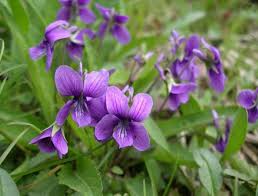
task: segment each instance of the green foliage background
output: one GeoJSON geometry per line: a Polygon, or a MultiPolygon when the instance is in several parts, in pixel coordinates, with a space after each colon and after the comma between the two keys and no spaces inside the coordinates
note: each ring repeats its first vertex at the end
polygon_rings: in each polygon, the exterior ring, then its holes
{"type": "MultiPolygon", "coordinates": [[[[153,51],[157,54],[140,70],[133,85],[136,92],[146,91],[157,74],[153,67],[158,53],[167,43],[171,30],[175,29],[185,35],[198,33],[220,48],[228,80],[225,92],[218,96],[208,89],[205,78],[200,81],[201,89],[191,97],[190,101],[180,108],[180,115],[167,117],[168,113],[157,112],[160,96],[165,97],[165,89],[159,84],[151,92],[156,104],[152,116],[144,123],[152,139],[152,150],[142,153],[130,149],[118,150],[112,141],[104,145],[99,144],[94,140],[93,129],[78,129],[70,118],[66,126],[67,138],[69,142],[69,155],[59,161],[55,155],[39,153],[36,147],[27,143],[46,127],[53,123],[58,108],[63,104],[63,100],[56,93],[53,76],[56,67],[65,63],[77,67],[63,52],[61,43],[56,47],[54,60],[50,73],[45,71],[44,59],[34,62],[30,60],[28,53],[29,47],[36,45],[42,38],[45,27],[55,19],[56,13],[60,6],[57,0],[0,0],[0,43],[0,156],[0,195],[8,196],[23,195],[106,195],[121,194],[140,195],[257,195],[258,170],[257,165],[258,123],[248,126],[246,112],[237,106],[235,98],[240,89],[258,87],[258,68],[257,64],[258,38],[258,15],[255,1],[240,1],[236,0],[224,1],[202,0],[195,1],[167,0],[97,0],[91,3],[98,2],[106,6],[111,6],[131,17],[128,26],[133,41],[123,47],[110,38],[106,40],[103,47],[97,48],[97,43],[86,44],[84,65],[90,70],[115,67],[117,71],[111,78],[111,84],[122,85],[128,81],[130,70],[127,65],[136,53],[153,51]],[[216,132],[211,124],[212,120],[211,111],[214,107],[223,117],[229,116],[235,119],[228,144],[224,155],[217,153],[213,147],[216,137],[216,132]]],[[[96,29],[100,19],[94,27],[96,29]]]]}

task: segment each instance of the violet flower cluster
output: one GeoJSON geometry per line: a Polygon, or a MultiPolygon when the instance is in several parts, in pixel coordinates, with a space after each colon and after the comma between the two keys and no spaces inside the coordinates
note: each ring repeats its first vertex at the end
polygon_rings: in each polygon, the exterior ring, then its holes
{"type": "Polygon", "coordinates": [[[91,28],[80,28],[71,24],[76,20],[77,15],[84,24],[93,24],[97,19],[95,15],[89,8],[90,0],[60,0],[61,8],[58,12],[57,16],[57,20],[47,26],[45,32],[43,40],[36,46],[29,49],[29,53],[32,60],[36,60],[46,55],[46,70],[50,69],[54,55],[54,51],[55,47],[58,42],[63,42],[70,58],[80,63],[79,72],[66,65],[60,65],[55,72],[55,83],[58,93],[66,99],[66,102],[58,112],[54,123],[43,131],[40,135],[31,140],[30,144],[36,144],[42,152],[50,153],[56,152],[60,159],[68,153],[68,142],[65,138],[63,127],[70,113],[73,120],[80,127],[85,127],[89,126],[95,128],[95,137],[98,141],[103,142],[113,138],[118,144],[120,148],[131,146],[140,151],[144,151],[150,147],[150,140],[147,131],[144,127],[143,122],[151,112],[153,104],[151,96],[144,93],[140,93],[133,96],[133,89],[128,87],[121,91],[120,89],[114,86],[109,86],[109,78],[113,71],[102,70],[89,72],[83,71],[81,62],[85,42],[83,37],[87,36],[91,40],[99,38],[102,42],[108,31],[120,44],[127,44],[130,40],[130,35],[125,25],[129,18],[126,16],[116,13],[114,9],[104,7],[99,4],[95,4],[103,19],[96,33],[91,28]]]}
{"type": "Polygon", "coordinates": [[[180,36],[176,31],[173,31],[170,38],[171,50],[171,54],[167,55],[167,56],[162,53],[159,57],[155,65],[156,69],[157,69],[162,80],[164,80],[167,85],[169,94],[168,100],[168,104],[169,108],[173,111],[177,110],[181,104],[186,103],[189,99],[189,95],[196,90],[197,86],[197,79],[199,75],[199,69],[197,63],[197,58],[204,62],[207,68],[210,82],[210,86],[218,93],[222,92],[224,89],[226,77],[224,73],[221,59],[219,51],[216,47],[209,45],[204,39],[197,35],[190,35],[188,38],[180,36]],[[179,49],[183,47],[183,51],[179,49]],[[172,59],[169,57],[172,56],[172,59]],[[161,66],[164,65],[164,68],[161,66]]]}
{"type": "Polygon", "coordinates": [[[151,111],[153,104],[151,96],[144,93],[136,94],[133,98],[133,92],[127,97],[123,91],[114,86],[108,86],[109,76],[109,72],[105,70],[95,71],[88,73],[77,72],[67,65],[60,65],[55,72],[55,79],[56,87],[60,95],[67,97],[71,97],[59,111],[56,117],[55,125],[45,130],[38,136],[31,141],[32,144],[37,144],[42,152],[57,152],[60,158],[68,152],[68,147],[61,127],[63,126],[69,114],[71,113],[72,119],[77,123],[78,127],[83,127],[90,126],[95,127],[95,136],[97,140],[104,142],[112,138],[117,142],[120,148],[131,146],[140,151],[143,151],[149,148],[150,144],[150,140],[147,132],[143,125],[143,121],[147,118],[151,111]],[[128,106],[130,102],[132,106],[128,106]]]}
{"type": "MultiPolygon", "coordinates": [[[[230,133],[230,130],[232,126],[232,119],[228,118],[226,118],[224,134],[224,136],[222,136],[218,137],[217,141],[215,145],[216,150],[221,153],[223,153],[224,152],[227,145],[230,133]]],[[[218,114],[215,110],[212,110],[213,122],[214,125],[218,132],[220,131],[220,118],[218,114]]]]}
{"type": "Polygon", "coordinates": [[[83,37],[88,37],[89,41],[90,40],[98,39],[103,40],[107,33],[110,32],[113,37],[121,44],[127,44],[130,40],[130,34],[125,26],[128,21],[129,17],[118,13],[112,8],[106,8],[100,5],[101,4],[96,4],[96,7],[100,13],[103,18],[101,23],[97,32],[89,28],[81,28],[71,25],[78,15],[80,20],[87,24],[91,24],[96,21],[96,17],[94,13],[89,9],[90,0],[60,0],[60,3],[62,6],[57,15],[57,20],[50,24],[46,27],[44,37],[40,43],[36,46],[29,49],[29,53],[32,60],[36,60],[46,55],[46,69],[49,70],[51,66],[54,54],[55,45],[59,42],[65,42],[67,52],[70,58],[77,61],[81,61],[85,42],[83,37]]]}

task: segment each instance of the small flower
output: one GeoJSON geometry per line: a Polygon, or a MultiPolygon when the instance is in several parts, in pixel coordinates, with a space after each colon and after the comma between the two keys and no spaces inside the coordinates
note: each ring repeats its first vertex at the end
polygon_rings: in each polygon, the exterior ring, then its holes
{"type": "Polygon", "coordinates": [[[257,90],[249,90],[249,89],[241,91],[238,96],[237,99],[238,103],[244,108],[247,110],[248,114],[248,121],[251,123],[255,123],[257,121],[258,117],[258,88],[255,89],[257,90]]]}
{"type": "Polygon", "coordinates": [[[166,79],[165,72],[163,68],[161,67],[161,63],[165,61],[165,56],[162,52],[158,57],[157,61],[154,66],[155,66],[155,67],[159,73],[160,78],[165,81],[166,79]]]}
{"type": "Polygon", "coordinates": [[[133,59],[134,59],[134,61],[138,64],[136,65],[142,66],[152,57],[154,53],[152,52],[147,52],[145,55],[141,54],[141,55],[139,54],[135,55],[133,59]]]}
{"type": "Polygon", "coordinates": [[[178,59],[176,59],[172,64],[171,63],[170,70],[174,78],[178,79],[177,80],[189,82],[195,82],[199,74],[199,70],[196,65],[195,62],[195,58],[193,57],[192,59],[188,60],[184,59],[181,61],[178,59]]]}
{"type": "Polygon", "coordinates": [[[210,45],[203,39],[201,40],[204,47],[207,51],[207,54],[203,53],[202,51],[198,49],[194,49],[193,52],[197,57],[205,63],[208,68],[208,72],[210,81],[210,85],[215,91],[219,92],[219,93],[224,91],[226,77],[224,73],[222,63],[220,54],[219,50],[215,47],[210,45]]]}
{"type": "MultiPolygon", "coordinates": [[[[230,131],[230,130],[232,126],[232,120],[228,118],[226,120],[225,129],[225,133],[224,137],[220,137],[217,141],[215,145],[215,147],[217,151],[222,153],[224,152],[228,142],[230,131]]],[[[215,126],[218,131],[220,127],[219,126],[219,118],[218,113],[214,110],[212,110],[213,120],[214,126],[215,126]]]]}
{"type": "Polygon", "coordinates": [[[76,14],[76,16],[79,16],[81,20],[82,21],[87,24],[91,24],[91,23],[95,22],[96,18],[93,12],[87,8],[87,6],[90,2],[90,0],[60,0],[58,1],[62,4],[62,8],[59,11],[57,15],[57,20],[64,20],[69,22],[73,15],[73,10],[75,10],[76,14]]]}
{"type": "Polygon", "coordinates": [[[107,31],[110,31],[112,35],[116,40],[122,44],[126,44],[131,40],[130,35],[126,27],[125,26],[125,22],[126,24],[128,20],[128,16],[121,15],[115,12],[113,9],[107,8],[104,7],[99,4],[96,4],[96,6],[102,16],[104,20],[100,25],[98,33],[98,36],[102,39],[103,39],[107,31]]]}
{"type": "Polygon", "coordinates": [[[98,123],[95,128],[95,137],[100,141],[105,141],[113,137],[118,144],[120,149],[121,148],[132,146],[138,150],[143,151],[149,148],[150,144],[150,140],[147,132],[143,125],[143,121],[147,118],[151,111],[153,104],[152,98],[148,94],[142,93],[136,94],[132,99],[132,103],[129,107],[129,99],[121,90],[116,87],[112,86],[107,89],[106,96],[106,102],[107,110],[109,114],[105,115],[98,123]]]}
{"type": "Polygon", "coordinates": [[[186,103],[188,102],[189,98],[189,94],[195,90],[196,88],[196,84],[194,83],[182,83],[178,84],[172,84],[169,94],[168,103],[169,107],[172,111],[176,111],[181,104],[186,103]]]}
{"type": "Polygon", "coordinates": [[[35,61],[45,55],[46,55],[47,60],[46,61],[46,68],[48,71],[51,66],[52,60],[53,58],[54,46],[57,41],[68,38],[70,37],[72,32],[74,32],[75,28],[76,27],[69,27],[69,23],[66,23],[68,22],[61,20],[59,20],[52,23],[48,26],[46,27],[44,39],[40,42],[40,44],[35,47],[29,48],[29,52],[31,59],[35,61]]]}
{"type": "Polygon", "coordinates": [[[74,71],[71,67],[64,65],[58,67],[55,73],[55,79],[56,87],[61,96],[73,96],[73,99],[66,102],[66,103],[59,111],[56,118],[56,123],[59,127],[63,125],[70,112],[72,113],[73,120],[77,123],[79,127],[89,126],[94,120],[95,111],[103,111],[103,105],[99,104],[100,103],[94,99],[104,96],[108,85],[109,76],[109,72],[105,70],[98,71],[94,71],[89,73],[85,73],[83,77],[79,72],[74,71]]]}
{"type": "Polygon", "coordinates": [[[180,46],[185,42],[185,38],[180,36],[175,30],[173,30],[169,39],[172,46],[172,50],[171,48],[172,54],[174,54],[174,56],[177,52],[180,46]]]}
{"type": "Polygon", "coordinates": [[[75,33],[75,35],[71,37],[71,40],[67,43],[66,48],[71,59],[81,61],[82,56],[84,47],[84,36],[86,36],[90,39],[94,39],[95,38],[95,34],[92,30],[88,29],[82,29],[75,33]]]}
{"type": "Polygon", "coordinates": [[[195,35],[192,35],[186,40],[184,52],[185,53],[184,55],[184,59],[186,60],[190,60],[193,56],[193,50],[199,49],[200,45],[200,38],[199,36],[194,34],[195,35]]]}
{"type": "Polygon", "coordinates": [[[67,142],[63,134],[63,132],[61,128],[59,127],[51,126],[43,131],[42,133],[30,141],[30,144],[35,144],[39,146],[40,151],[47,153],[57,152],[58,155],[60,159],[68,152],[68,147],[67,142]]]}

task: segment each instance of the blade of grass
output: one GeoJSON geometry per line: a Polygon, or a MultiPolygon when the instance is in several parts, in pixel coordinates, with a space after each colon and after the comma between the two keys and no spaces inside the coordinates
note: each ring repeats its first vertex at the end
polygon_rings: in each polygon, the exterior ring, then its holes
{"type": "Polygon", "coordinates": [[[40,129],[34,125],[26,122],[10,122],[12,123],[8,123],[8,125],[17,125],[24,126],[28,126],[34,129],[39,133],[41,133],[41,129],[40,129]]]}
{"type": "Polygon", "coordinates": [[[2,57],[4,52],[5,44],[3,39],[0,39],[0,40],[2,43],[1,44],[0,57],[0,63],[2,59],[2,57]]]}
{"type": "Polygon", "coordinates": [[[30,128],[28,128],[26,129],[18,135],[16,139],[11,143],[1,156],[0,159],[0,165],[2,164],[5,159],[11,151],[12,149],[16,144],[28,130],[30,128]]]}
{"type": "Polygon", "coordinates": [[[0,96],[2,92],[7,79],[7,77],[5,77],[0,86],[0,96]]]}

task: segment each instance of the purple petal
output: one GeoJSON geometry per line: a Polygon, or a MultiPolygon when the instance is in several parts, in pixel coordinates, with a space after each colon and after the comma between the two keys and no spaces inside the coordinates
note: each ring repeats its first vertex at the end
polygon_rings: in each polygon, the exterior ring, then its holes
{"type": "Polygon", "coordinates": [[[108,85],[109,75],[108,71],[104,70],[99,70],[101,71],[94,71],[87,74],[85,76],[84,86],[83,93],[85,97],[92,97],[94,98],[102,96],[106,92],[108,85]]]}
{"type": "Polygon", "coordinates": [[[163,53],[162,52],[159,56],[155,65],[155,67],[159,73],[159,75],[162,80],[166,80],[165,73],[164,75],[164,70],[160,65],[165,59],[165,57],[163,53]]]}
{"type": "Polygon", "coordinates": [[[78,101],[74,104],[76,104],[75,107],[72,112],[72,116],[73,120],[77,123],[79,127],[83,127],[87,126],[91,123],[92,119],[88,110],[86,103],[82,100],[83,101],[78,101]]]}
{"type": "Polygon", "coordinates": [[[108,27],[108,22],[104,22],[100,24],[99,29],[97,33],[98,36],[102,39],[103,39],[107,31],[108,27]]]}
{"type": "Polygon", "coordinates": [[[95,14],[90,10],[87,8],[82,8],[78,10],[80,11],[79,12],[80,18],[83,22],[87,24],[91,24],[91,23],[95,22],[96,18],[95,14]]]}
{"type": "Polygon", "coordinates": [[[250,90],[244,90],[240,92],[237,98],[238,103],[243,107],[246,109],[249,109],[253,107],[255,103],[256,99],[256,95],[254,91],[250,90]]]}
{"type": "Polygon", "coordinates": [[[107,114],[108,114],[106,107],[106,104],[105,95],[103,96],[98,98],[94,98],[88,101],[88,103],[87,103],[89,111],[91,115],[92,119],[91,125],[93,126],[97,123],[107,114]]]}
{"type": "Polygon", "coordinates": [[[177,96],[181,104],[183,103],[187,103],[189,99],[189,92],[185,93],[179,94],[177,94],[177,96]]]}
{"type": "Polygon", "coordinates": [[[134,148],[135,148],[139,151],[143,151],[147,150],[150,146],[150,139],[148,134],[146,130],[143,125],[142,125],[138,123],[131,123],[130,126],[131,131],[132,129],[133,137],[133,144],[134,148]]]}
{"type": "Polygon", "coordinates": [[[130,40],[130,38],[131,40],[130,35],[126,27],[122,25],[118,25],[116,24],[111,28],[111,32],[113,36],[116,40],[122,44],[127,44],[130,40]]]}
{"type": "Polygon", "coordinates": [[[221,153],[223,153],[225,151],[226,145],[225,140],[224,142],[223,138],[220,138],[215,145],[216,150],[220,152],[221,153]]]}
{"type": "Polygon", "coordinates": [[[57,16],[57,20],[62,20],[69,21],[71,17],[71,9],[72,8],[65,6],[63,7],[58,11],[57,16]]]}
{"type": "Polygon", "coordinates": [[[187,41],[186,42],[185,50],[185,54],[188,58],[189,57],[193,54],[192,50],[194,49],[198,49],[200,44],[200,40],[199,36],[195,35],[191,35],[187,41]]]}
{"type": "Polygon", "coordinates": [[[96,7],[99,11],[102,16],[105,20],[110,20],[111,19],[111,15],[112,11],[111,9],[107,8],[104,7],[99,4],[96,3],[95,5],[96,7]]]}
{"type": "Polygon", "coordinates": [[[78,5],[82,6],[83,5],[88,5],[90,2],[90,0],[77,0],[78,5]]]}
{"type": "Polygon", "coordinates": [[[201,50],[197,49],[193,49],[193,51],[192,51],[194,55],[198,57],[200,60],[204,61],[204,62],[208,60],[207,57],[201,50]]]}
{"type": "Polygon", "coordinates": [[[258,117],[258,106],[256,106],[252,108],[247,110],[248,112],[248,121],[251,123],[255,123],[257,121],[258,117]]]}
{"type": "Polygon", "coordinates": [[[47,138],[40,140],[37,144],[41,152],[47,153],[51,153],[56,151],[56,149],[52,142],[50,137],[48,138],[47,138]]]}
{"type": "Polygon", "coordinates": [[[68,6],[66,7],[72,6],[73,0],[59,0],[59,2],[64,6],[68,6]]]}
{"type": "Polygon", "coordinates": [[[67,118],[70,112],[72,105],[73,107],[74,102],[73,100],[69,100],[59,111],[56,117],[56,124],[61,127],[63,125],[67,118]]]}
{"type": "Polygon", "coordinates": [[[30,141],[30,144],[35,144],[41,140],[46,138],[51,137],[52,127],[52,126],[44,130],[41,134],[34,138],[30,141]]]}
{"type": "Polygon", "coordinates": [[[134,145],[133,144],[133,132],[132,132],[133,130],[129,128],[129,127],[122,124],[118,124],[115,128],[113,134],[113,138],[115,139],[119,146],[119,148],[124,148],[130,146],[134,145]]]}
{"type": "Polygon", "coordinates": [[[63,155],[67,154],[68,150],[68,147],[67,142],[64,137],[61,128],[59,131],[55,133],[55,135],[51,138],[53,139],[51,139],[57,151],[60,158],[62,158],[63,155]]]}
{"type": "Polygon", "coordinates": [[[117,116],[118,117],[127,117],[128,115],[129,110],[128,99],[122,92],[121,90],[114,86],[110,86],[112,87],[108,87],[106,94],[106,103],[107,109],[110,114],[113,114],[117,116]]]}
{"type": "Polygon", "coordinates": [[[82,46],[84,43],[84,38],[85,34],[89,39],[94,39],[95,37],[95,33],[90,29],[85,28],[85,29],[80,30],[76,37],[75,38],[77,44],[77,42],[80,43],[82,46]]]}
{"type": "Polygon", "coordinates": [[[219,118],[218,113],[214,110],[212,110],[213,122],[216,128],[219,129],[219,118]]]}
{"type": "Polygon", "coordinates": [[[71,42],[68,42],[66,46],[66,48],[68,52],[70,58],[74,60],[79,60],[79,62],[82,58],[82,57],[84,46],[82,45],[71,42]]]}
{"type": "Polygon", "coordinates": [[[178,84],[172,85],[171,92],[171,93],[176,94],[188,93],[195,90],[196,88],[196,84],[194,83],[181,83],[183,84],[178,84]]]}
{"type": "Polygon", "coordinates": [[[46,54],[46,46],[42,41],[40,44],[35,47],[30,48],[29,50],[30,58],[35,61],[36,60],[40,58],[41,57],[46,54]]]}
{"type": "Polygon", "coordinates": [[[220,93],[224,91],[224,89],[226,77],[223,72],[219,71],[221,70],[215,71],[212,69],[211,69],[207,72],[209,73],[210,85],[216,92],[220,93]]]}
{"type": "Polygon", "coordinates": [[[59,93],[63,96],[80,96],[83,90],[83,83],[81,75],[77,72],[73,70],[73,69],[66,65],[62,65],[58,67],[55,73],[55,81],[56,87],[59,93]]]}
{"type": "Polygon", "coordinates": [[[207,49],[212,53],[214,61],[216,64],[221,64],[220,61],[221,63],[221,59],[219,50],[215,47],[207,43],[203,37],[201,40],[201,41],[205,48],[207,49]]]}
{"type": "Polygon", "coordinates": [[[46,56],[46,69],[47,71],[50,69],[53,59],[53,57],[54,53],[53,55],[54,49],[49,45],[47,45],[46,56]]]}
{"type": "Polygon", "coordinates": [[[109,114],[107,115],[105,115],[98,123],[95,128],[95,135],[96,139],[100,141],[104,141],[110,139],[112,136],[113,131],[115,127],[118,123],[118,118],[113,115],[109,114]]]}
{"type": "Polygon", "coordinates": [[[180,101],[179,96],[176,94],[171,93],[169,94],[168,105],[169,107],[172,111],[176,111],[180,105],[181,104],[180,101]]]}
{"type": "Polygon", "coordinates": [[[58,20],[50,24],[46,27],[45,34],[47,34],[52,31],[56,29],[56,28],[63,27],[68,27],[69,23],[67,21],[63,20],[58,20]]]}
{"type": "Polygon", "coordinates": [[[129,115],[131,119],[135,121],[140,122],[147,118],[151,111],[153,104],[152,97],[149,95],[144,93],[140,93],[133,97],[132,105],[129,111],[129,115]]]}
{"type": "Polygon", "coordinates": [[[52,44],[53,44],[57,41],[62,39],[69,38],[71,36],[71,32],[69,30],[61,28],[61,27],[57,28],[56,28],[51,31],[49,31],[49,32],[45,34],[45,36],[49,43],[50,42],[52,44]]]}
{"type": "Polygon", "coordinates": [[[116,23],[123,24],[127,22],[129,18],[128,16],[121,15],[115,14],[114,17],[114,22],[116,23]]]}

